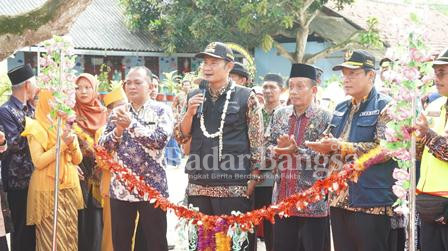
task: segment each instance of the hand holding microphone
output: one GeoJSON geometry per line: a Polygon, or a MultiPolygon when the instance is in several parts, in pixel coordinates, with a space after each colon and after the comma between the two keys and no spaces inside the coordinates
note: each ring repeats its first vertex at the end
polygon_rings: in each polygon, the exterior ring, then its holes
{"type": "Polygon", "coordinates": [[[207,83],[206,81],[202,81],[199,88],[201,92],[191,97],[188,101],[187,114],[191,116],[192,117],[196,114],[199,118],[202,114],[203,108],[203,103],[205,100],[205,95],[207,83]]]}

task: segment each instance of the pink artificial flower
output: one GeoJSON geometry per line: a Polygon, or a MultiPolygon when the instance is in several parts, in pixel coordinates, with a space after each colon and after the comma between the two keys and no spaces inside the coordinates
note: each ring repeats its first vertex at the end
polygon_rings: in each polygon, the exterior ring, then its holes
{"type": "Polygon", "coordinates": [[[73,115],[67,117],[67,121],[68,123],[72,123],[75,122],[76,118],[76,115],[73,114],[73,115]]]}
{"type": "Polygon", "coordinates": [[[403,120],[408,118],[411,117],[411,113],[409,109],[407,108],[401,107],[403,108],[401,108],[396,111],[396,115],[395,118],[399,120],[403,120]]]}
{"type": "Polygon", "coordinates": [[[401,126],[401,131],[403,136],[403,140],[411,140],[411,135],[408,130],[408,128],[407,128],[403,126],[402,128],[401,126]]]}
{"type": "Polygon", "coordinates": [[[410,57],[413,61],[422,62],[425,57],[422,52],[415,48],[411,48],[410,51],[410,57]]]}
{"type": "Polygon", "coordinates": [[[393,185],[392,188],[394,194],[400,199],[405,199],[405,198],[407,194],[406,188],[405,190],[402,186],[397,185],[393,185]]]}
{"type": "Polygon", "coordinates": [[[40,63],[41,67],[45,68],[46,67],[50,66],[50,65],[54,64],[54,61],[49,57],[48,56],[40,58],[40,63]]]}
{"type": "Polygon", "coordinates": [[[408,101],[412,101],[412,95],[408,90],[404,89],[402,89],[399,93],[399,99],[401,100],[408,101]]]}
{"type": "Polygon", "coordinates": [[[417,80],[419,76],[419,71],[415,68],[406,67],[403,71],[403,76],[404,74],[405,78],[411,81],[417,80]]]}
{"type": "Polygon", "coordinates": [[[408,172],[406,170],[399,168],[395,168],[393,172],[393,178],[399,181],[409,180],[410,176],[408,172]]]}
{"type": "Polygon", "coordinates": [[[397,139],[395,130],[389,127],[387,127],[385,131],[385,136],[387,141],[392,142],[398,141],[398,137],[397,139]]]}
{"type": "Polygon", "coordinates": [[[40,75],[39,77],[41,81],[45,84],[46,84],[51,80],[49,76],[47,75],[40,75]]]}
{"type": "Polygon", "coordinates": [[[404,161],[408,161],[411,160],[411,156],[409,152],[405,149],[400,149],[400,150],[393,152],[393,156],[399,159],[404,161]]]}

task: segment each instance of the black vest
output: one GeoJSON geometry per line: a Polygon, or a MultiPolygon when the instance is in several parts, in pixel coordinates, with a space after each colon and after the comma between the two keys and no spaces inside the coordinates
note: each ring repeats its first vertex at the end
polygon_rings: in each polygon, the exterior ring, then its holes
{"type": "MultiPolygon", "coordinates": [[[[227,110],[223,131],[223,139],[222,160],[219,162],[219,136],[215,138],[209,138],[205,137],[200,127],[200,120],[195,114],[192,124],[192,128],[191,132],[192,138],[189,158],[185,168],[186,172],[189,176],[189,182],[193,184],[215,186],[222,185],[226,186],[231,185],[245,185],[249,179],[250,169],[250,147],[248,133],[247,117],[246,115],[248,104],[247,102],[252,89],[236,85],[231,94],[230,101],[227,110]]],[[[208,91],[207,91],[203,108],[204,122],[207,131],[211,134],[217,132],[220,126],[222,113],[226,99],[227,90],[214,103],[208,91]]],[[[201,91],[197,89],[188,94],[188,99],[201,91]]]]}

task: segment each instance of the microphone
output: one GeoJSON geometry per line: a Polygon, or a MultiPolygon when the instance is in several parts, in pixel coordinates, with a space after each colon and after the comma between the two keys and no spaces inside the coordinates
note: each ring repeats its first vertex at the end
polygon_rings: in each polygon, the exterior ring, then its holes
{"type": "Polygon", "coordinates": [[[203,101],[199,107],[198,106],[197,113],[197,118],[200,118],[203,112],[203,108],[205,100],[205,95],[208,85],[208,81],[204,80],[202,80],[199,85],[199,89],[202,94],[204,98],[204,103],[203,101]]]}

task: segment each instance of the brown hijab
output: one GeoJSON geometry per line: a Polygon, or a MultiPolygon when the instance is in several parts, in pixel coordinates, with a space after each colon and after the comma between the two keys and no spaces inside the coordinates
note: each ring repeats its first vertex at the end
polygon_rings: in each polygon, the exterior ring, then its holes
{"type": "Polygon", "coordinates": [[[88,73],[84,73],[79,75],[75,81],[75,84],[78,84],[79,80],[83,78],[87,79],[91,85],[95,93],[91,101],[87,103],[81,103],[76,97],[76,103],[74,108],[77,117],[76,122],[81,128],[92,136],[96,134],[94,133],[99,129],[106,123],[107,115],[106,109],[101,103],[99,99],[98,95],[96,91],[98,84],[96,78],[92,75],[88,73]]]}

